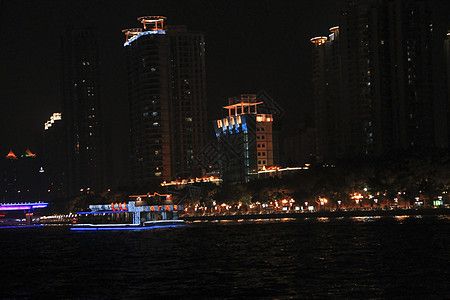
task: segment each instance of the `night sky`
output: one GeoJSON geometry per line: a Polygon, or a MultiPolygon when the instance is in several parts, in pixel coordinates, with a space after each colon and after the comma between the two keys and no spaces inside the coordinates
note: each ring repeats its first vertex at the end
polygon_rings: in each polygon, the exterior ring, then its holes
{"type": "MultiPolygon", "coordinates": [[[[124,37],[121,31],[126,28],[140,27],[136,17],[150,15],[167,16],[167,25],[187,25],[188,30],[204,31],[206,42],[207,92],[210,117],[220,117],[228,97],[244,93],[254,93],[265,89],[287,112],[285,124],[294,124],[297,116],[303,116],[304,103],[311,97],[310,83],[311,63],[309,38],[328,34],[328,28],[338,25],[339,10],[338,2],[321,0],[309,1],[288,0],[274,1],[220,1],[216,0],[182,1],[36,1],[8,0],[0,2],[0,60],[1,71],[0,90],[1,107],[0,120],[0,154],[6,155],[10,148],[21,154],[28,146],[35,152],[39,151],[44,123],[53,112],[60,111],[58,44],[61,36],[67,28],[93,27],[97,33],[101,62],[102,99],[107,123],[115,121],[113,128],[113,140],[117,132],[126,132],[126,124],[122,122],[123,113],[127,108],[125,78],[123,62],[123,47],[124,37]]],[[[433,1],[435,16],[438,22],[450,27],[446,0],[433,1]]],[[[296,127],[284,126],[295,131],[296,127]]]]}

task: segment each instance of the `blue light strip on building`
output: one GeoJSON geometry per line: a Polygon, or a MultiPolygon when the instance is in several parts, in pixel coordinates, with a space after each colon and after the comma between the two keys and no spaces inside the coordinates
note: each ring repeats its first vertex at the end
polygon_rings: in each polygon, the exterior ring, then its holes
{"type": "Polygon", "coordinates": [[[91,212],[78,212],[77,214],[81,215],[94,214],[111,213],[126,213],[130,211],[93,211],[91,212]]]}
{"type": "Polygon", "coordinates": [[[131,43],[139,38],[144,35],[161,34],[166,34],[166,31],[164,30],[158,30],[154,31],[146,31],[142,32],[135,36],[129,39],[128,40],[128,41],[124,43],[124,47],[125,47],[131,44],[131,43]]]}
{"type": "Polygon", "coordinates": [[[25,203],[0,203],[0,211],[22,210],[28,210],[33,209],[44,208],[48,206],[48,203],[42,202],[36,202],[32,203],[29,202],[25,203]]]}

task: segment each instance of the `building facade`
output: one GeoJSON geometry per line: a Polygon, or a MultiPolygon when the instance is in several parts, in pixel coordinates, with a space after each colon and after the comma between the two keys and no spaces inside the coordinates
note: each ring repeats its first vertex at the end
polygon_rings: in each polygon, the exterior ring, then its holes
{"type": "Polygon", "coordinates": [[[202,151],[205,144],[206,93],[205,78],[205,45],[203,33],[188,31],[185,26],[164,26],[165,17],[150,16],[137,18],[144,28],[135,28],[122,30],[126,37],[125,48],[130,126],[130,175],[133,187],[143,187],[156,184],[174,179],[201,175],[201,171],[195,163],[194,157],[202,151]]]}
{"type": "Polygon", "coordinates": [[[87,190],[101,192],[104,188],[104,157],[101,103],[100,98],[99,66],[98,52],[95,35],[91,28],[84,29],[68,30],[62,39],[61,50],[62,80],[62,113],[66,145],[65,154],[67,159],[65,165],[67,176],[67,193],[71,195],[87,190]]]}
{"type": "Polygon", "coordinates": [[[46,197],[46,188],[42,158],[37,156],[36,154],[27,149],[26,151],[19,155],[10,150],[8,154],[0,160],[0,185],[1,183],[0,201],[5,203],[10,202],[14,203],[27,201],[28,202],[43,201],[46,197]]]}
{"type": "Polygon", "coordinates": [[[340,157],[360,155],[381,155],[404,149],[433,147],[436,143],[434,125],[432,68],[431,49],[431,21],[430,12],[425,1],[406,0],[396,1],[381,1],[349,2],[342,8],[339,26],[331,27],[328,37],[318,37],[311,39],[313,56],[313,81],[316,130],[317,128],[317,153],[319,161],[330,160],[340,157]]]}
{"type": "Polygon", "coordinates": [[[444,40],[444,50],[446,77],[446,91],[447,91],[446,95],[447,97],[446,102],[446,106],[447,128],[447,140],[450,145],[450,31],[449,29],[444,40]]]}
{"type": "Polygon", "coordinates": [[[217,141],[219,172],[220,178],[229,182],[247,182],[252,179],[257,178],[259,171],[266,167],[274,166],[274,153],[272,129],[273,118],[271,114],[259,114],[257,107],[263,102],[256,102],[256,94],[243,94],[238,97],[229,98],[229,105],[224,107],[228,112],[228,117],[213,121],[217,141]]]}
{"type": "Polygon", "coordinates": [[[48,200],[59,199],[64,198],[68,196],[67,186],[66,153],[67,142],[65,138],[65,129],[61,113],[53,113],[48,121],[44,124],[43,145],[43,155],[44,153],[43,162],[43,170],[46,181],[46,187],[48,195],[48,200]]]}

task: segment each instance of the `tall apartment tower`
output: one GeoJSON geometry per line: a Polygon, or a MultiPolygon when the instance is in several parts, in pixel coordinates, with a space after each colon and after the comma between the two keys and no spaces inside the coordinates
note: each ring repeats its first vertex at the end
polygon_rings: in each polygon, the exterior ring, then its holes
{"type": "Polygon", "coordinates": [[[430,14],[425,1],[415,0],[349,2],[342,8],[339,27],[330,28],[331,34],[327,37],[311,38],[313,55],[313,81],[317,138],[317,151],[319,160],[331,160],[341,156],[364,155],[382,155],[392,151],[408,149],[412,147],[424,147],[435,146],[435,137],[433,115],[433,101],[431,43],[431,23],[430,14]]]}
{"type": "Polygon", "coordinates": [[[447,92],[446,107],[447,127],[448,141],[450,145],[450,31],[449,29],[444,40],[444,53],[446,68],[446,84],[447,92]]]}
{"type": "Polygon", "coordinates": [[[62,113],[66,142],[66,152],[67,190],[69,195],[85,191],[94,191],[99,192],[104,189],[103,137],[102,130],[99,78],[99,68],[98,51],[95,37],[92,28],[68,30],[62,41],[61,53],[62,67],[62,94],[63,98],[62,113]]]}
{"type": "Polygon", "coordinates": [[[68,196],[67,185],[66,154],[67,142],[65,139],[66,132],[62,118],[61,113],[57,112],[52,114],[47,122],[44,123],[43,143],[44,163],[43,172],[45,173],[46,185],[48,200],[59,199],[63,199],[68,196]]]}
{"type": "Polygon", "coordinates": [[[130,164],[131,180],[134,187],[143,187],[174,179],[201,175],[201,171],[195,163],[194,157],[200,154],[205,144],[206,133],[205,129],[206,107],[205,62],[205,49],[204,34],[197,32],[187,31],[186,26],[164,26],[165,17],[160,16],[148,16],[137,18],[144,28],[123,29],[126,37],[125,47],[128,91],[130,126],[130,164]]]}

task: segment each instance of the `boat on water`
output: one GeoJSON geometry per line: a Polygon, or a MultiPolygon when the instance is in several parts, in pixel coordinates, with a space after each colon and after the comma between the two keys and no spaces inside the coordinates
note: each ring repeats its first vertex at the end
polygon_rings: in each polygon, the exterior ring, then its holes
{"type": "Polygon", "coordinates": [[[71,230],[76,231],[87,231],[122,230],[145,230],[162,228],[177,227],[184,224],[184,220],[161,220],[157,221],[146,222],[142,224],[74,224],[71,228],[71,230]]]}
{"type": "Polygon", "coordinates": [[[70,230],[75,231],[121,230],[144,230],[182,226],[185,225],[184,220],[178,219],[178,212],[183,210],[183,206],[174,204],[171,199],[171,194],[158,194],[130,196],[130,201],[121,203],[99,204],[89,206],[90,211],[78,212],[75,217],[70,230]]]}

